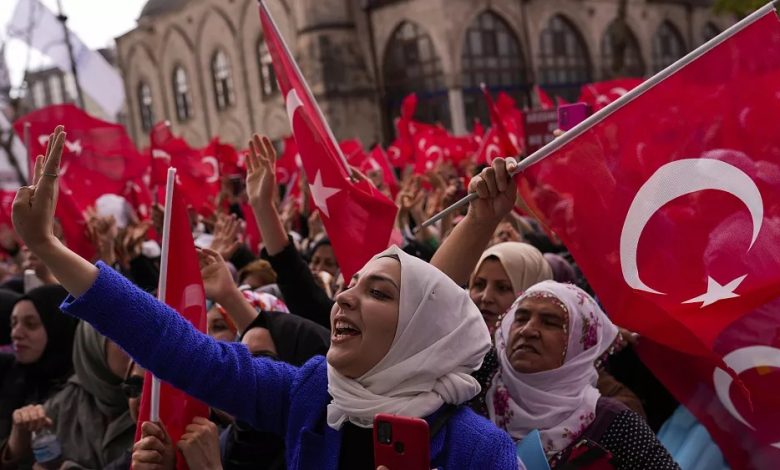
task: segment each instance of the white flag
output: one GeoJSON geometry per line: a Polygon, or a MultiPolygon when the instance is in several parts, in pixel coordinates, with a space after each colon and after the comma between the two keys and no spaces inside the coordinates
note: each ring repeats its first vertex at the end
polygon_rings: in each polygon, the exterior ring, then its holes
{"type": "Polygon", "coordinates": [[[0,112],[0,136],[11,136],[11,146],[10,144],[11,155],[8,155],[4,146],[0,146],[0,191],[14,191],[19,188],[22,183],[19,180],[18,174],[11,164],[12,159],[15,161],[24,178],[27,179],[28,173],[27,151],[21,141],[14,133],[10,122],[1,110],[0,112]]]}
{"type": "Polygon", "coordinates": [[[5,55],[5,41],[0,46],[0,112],[2,112],[2,108],[9,103],[9,96],[11,87],[11,83],[5,55]]]}
{"type": "MultiPolygon", "coordinates": [[[[70,72],[71,65],[62,25],[53,13],[37,0],[18,0],[13,16],[8,25],[8,35],[20,39],[52,60],[55,65],[65,72],[70,72]]],[[[122,79],[113,67],[97,52],[87,48],[74,32],[69,31],[70,41],[82,91],[88,95],[112,118],[116,116],[124,103],[124,91],[122,79]]]]}

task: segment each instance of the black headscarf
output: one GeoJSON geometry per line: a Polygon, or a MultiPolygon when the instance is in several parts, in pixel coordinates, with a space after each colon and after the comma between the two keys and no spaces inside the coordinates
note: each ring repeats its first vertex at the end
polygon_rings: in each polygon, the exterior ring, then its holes
{"type": "Polygon", "coordinates": [[[0,438],[7,436],[11,426],[11,416],[14,410],[28,404],[42,403],[62,388],[67,380],[73,373],[72,350],[77,320],[60,312],[59,306],[68,293],[60,285],[45,285],[32,290],[25,295],[18,297],[16,303],[25,300],[31,301],[38,313],[47,334],[47,343],[41,358],[33,364],[21,364],[11,359],[2,377],[0,385],[0,438]]]}
{"type": "Polygon", "coordinates": [[[32,290],[20,298],[19,301],[28,300],[32,302],[36,309],[46,330],[48,339],[46,347],[41,357],[36,363],[27,365],[28,375],[43,380],[65,380],[73,374],[73,368],[72,355],[75,333],[78,320],[61,312],[59,306],[67,295],[67,291],[60,285],[45,285],[32,290]]]}
{"type": "Polygon", "coordinates": [[[11,334],[10,323],[10,319],[13,308],[22,295],[5,288],[0,288],[0,345],[7,345],[11,343],[10,332],[11,334]]]}
{"type": "Polygon", "coordinates": [[[263,328],[268,330],[273,340],[277,354],[279,360],[295,366],[301,366],[313,356],[326,354],[330,343],[330,334],[327,329],[311,321],[293,314],[288,313],[261,311],[258,315],[242,334],[241,340],[251,328],[263,328]]]}

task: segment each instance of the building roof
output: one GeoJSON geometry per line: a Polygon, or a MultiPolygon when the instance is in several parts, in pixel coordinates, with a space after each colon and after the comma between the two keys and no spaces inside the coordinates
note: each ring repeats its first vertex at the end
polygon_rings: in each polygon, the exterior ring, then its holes
{"type": "Polygon", "coordinates": [[[188,0],[148,0],[141,12],[140,17],[147,17],[159,15],[175,11],[181,8],[184,4],[188,3],[188,0]]]}

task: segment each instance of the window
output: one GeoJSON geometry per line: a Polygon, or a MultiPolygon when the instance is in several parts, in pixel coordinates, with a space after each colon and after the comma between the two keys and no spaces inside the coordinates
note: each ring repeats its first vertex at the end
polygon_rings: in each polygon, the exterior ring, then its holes
{"type": "Polygon", "coordinates": [[[270,52],[264,40],[262,38],[258,41],[257,48],[257,57],[260,76],[261,89],[263,97],[269,97],[278,91],[278,86],[270,52]]]}
{"type": "Polygon", "coordinates": [[[704,42],[707,42],[717,36],[722,32],[719,27],[712,23],[708,22],[704,26],[702,34],[704,42]]]}
{"type": "Polygon", "coordinates": [[[519,41],[506,22],[494,13],[487,11],[478,16],[467,32],[464,47],[462,52],[463,86],[464,104],[467,118],[479,118],[485,123],[489,121],[489,113],[480,89],[480,84],[484,83],[493,91],[506,91],[522,106],[527,103],[526,98],[530,85],[524,58],[519,41]]]}
{"type": "Polygon", "coordinates": [[[211,64],[211,68],[217,109],[221,111],[233,105],[234,101],[233,83],[229,60],[226,54],[222,50],[218,50],[214,55],[211,64]]]}
{"type": "Polygon", "coordinates": [[[50,75],[48,80],[49,82],[49,88],[51,99],[51,104],[62,104],[64,101],[64,95],[62,86],[62,82],[59,76],[55,74],[56,75],[50,75]]]}
{"type": "Polygon", "coordinates": [[[538,59],[539,75],[539,84],[550,93],[561,97],[568,101],[574,101],[578,98],[581,86],[592,81],[591,65],[587,48],[581,34],[572,23],[561,15],[552,17],[542,32],[540,38],[540,51],[538,59]]]}
{"type": "Polygon", "coordinates": [[[67,101],[71,102],[75,102],[78,96],[78,92],[75,81],[74,76],[70,73],[64,74],[64,80],[65,90],[67,101]]]}
{"type": "Polygon", "coordinates": [[[664,21],[658,29],[653,39],[652,45],[653,59],[653,70],[657,73],[672,64],[684,55],[686,50],[682,37],[678,30],[668,21],[664,21]]]}
{"type": "Polygon", "coordinates": [[[46,106],[47,102],[45,86],[44,82],[42,80],[38,80],[33,83],[32,88],[32,92],[33,104],[35,108],[41,108],[46,106]]]}
{"type": "Polygon", "coordinates": [[[417,93],[418,103],[416,117],[422,121],[430,123],[441,123],[448,128],[450,124],[449,101],[448,91],[445,86],[441,63],[430,36],[415,23],[405,22],[398,27],[388,43],[384,59],[384,83],[386,99],[386,112],[391,118],[387,121],[391,124],[400,113],[400,106],[404,97],[411,93],[417,93]]]}
{"type": "Polygon", "coordinates": [[[192,116],[192,108],[191,95],[189,89],[187,74],[182,66],[178,66],[174,69],[173,78],[173,86],[177,117],[180,122],[185,121],[192,116]]]}
{"type": "Polygon", "coordinates": [[[153,104],[153,100],[151,90],[148,84],[141,82],[138,87],[138,98],[140,118],[141,126],[144,132],[148,132],[151,130],[154,123],[153,104]]]}
{"type": "Polygon", "coordinates": [[[602,78],[631,77],[641,77],[645,75],[645,64],[642,58],[639,44],[635,36],[628,26],[617,21],[613,21],[603,36],[601,48],[602,52],[602,78]]]}

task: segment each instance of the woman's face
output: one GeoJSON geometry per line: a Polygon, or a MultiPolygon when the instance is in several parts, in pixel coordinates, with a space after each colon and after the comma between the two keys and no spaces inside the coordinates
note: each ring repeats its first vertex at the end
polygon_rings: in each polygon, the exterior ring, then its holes
{"type": "Polygon", "coordinates": [[[48,341],[48,336],[39,314],[32,302],[28,300],[22,300],[17,303],[12,310],[11,319],[11,333],[12,345],[15,352],[15,356],[17,361],[23,364],[31,364],[37,362],[43,354],[48,341]]]}
{"type": "Polygon", "coordinates": [[[568,337],[568,317],[565,311],[553,300],[536,297],[530,297],[523,300],[513,313],[514,320],[510,329],[507,350],[507,356],[513,368],[519,373],[532,373],[550,370],[560,367],[564,362],[568,337]]]}
{"type": "Polygon", "coordinates": [[[331,245],[323,244],[316,249],[313,254],[310,263],[310,270],[314,273],[321,271],[325,271],[333,276],[337,276],[339,267],[331,245]]]}
{"type": "Polygon", "coordinates": [[[241,342],[246,345],[251,354],[256,355],[272,355],[275,357],[277,353],[274,342],[269,331],[266,328],[254,327],[245,332],[241,342]]]}
{"type": "Polygon", "coordinates": [[[478,307],[492,335],[500,316],[510,307],[516,298],[516,294],[509,278],[500,261],[495,258],[487,258],[482,263],[472,281],[469,291],[471,299],[478,307]]]}
{"type": "Polygon", "coordinates": [[[235,335],[229,328],[227,323],[215,305],[207,313],[207,329],[208,335],[219,341],[231,342],[235,340],[235,335]]]}
{"type": "Polygon", "coordinates": [[[360,377],[369,371],[387,354],[394,339],[398,321],[399,310],[401,271],[400,262],[392,258],[384,257],[369,262],[362,271],[353,277],[347,289],[336,296],[336,302],[331,312],[331,345],[327,355],[328,363],[344,376],[355,379],[360,377]]]}

